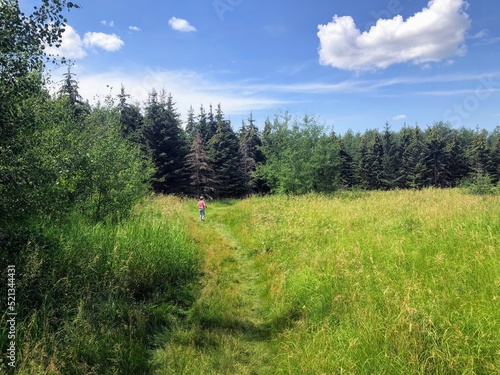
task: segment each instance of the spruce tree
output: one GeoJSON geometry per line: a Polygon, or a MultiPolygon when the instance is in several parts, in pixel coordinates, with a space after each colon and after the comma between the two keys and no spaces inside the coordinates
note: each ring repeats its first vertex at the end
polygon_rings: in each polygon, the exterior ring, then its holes
{"type": "Polygon", "coordinates": [[[491,153],[491,166],[490,170],[491,178],[493,183],[498,183],[500,180],[500,127],[497,127],[490,136],[490,141],[491,145],[490,147],[491,153]]]}
{"type": "Polygon", "coordinates": [[[137,143],[142,142],[141,137],[142,128],[144,120],[144,118],[138,105],[131,105],[127,103],[127,99],[131,96],[125,93],[125,89],[122,84],[120,93],[118,96],[119,100],[118,107],[120,114],[120,121],[122,133],[124,137],[137,143]]]}
{"type": "Polygon", "coordinates": [[[446,146],[446,150],[448,163],[448,169],[450,186],[454,187],[458,185],[462,179],[468,175],[468,167],[466,154],[464,150],[463,146],[459,138],[458,132],[455,129],[452,134],[450,143],[446,146]]]}
{"type": "Polygon", "coordinates": [[[203,140],[204,144],[208,144],[212,135],[209,128],[207,117],[207,115],[203,106],[202,104],[200,107],[200,112],[197,118],[196,127],[196,132],[199,132],[203,140]]]}
{"type": "Polygon", "coordinates": [[[242,160],[242,169],[245,181],[245,185],[248,193],[260,191],[260,187],[263,185],[263,181],[258,178],[256,174],[256,168],[258,164],[264,163],[264,157],[261,150],[262,143],[259,132],[252,115],[250,114],[247,125],[243,120],[239,133],[239,147],[242,160]]]}
{"type": "Polygon", "coordinates": [[[491,164],[491,157],[488,143],[487,138],[487,132],[477,129],[475,133],[471,143],[469,147],[469,159],[470,167],[475,176],[488,174],[491,164]]]}
{"type": "Polygon", "coordinates": [[[217,185],[217,189],[215,193],[216,197],[238,197],[243,195],[245,190],[243,173],[241,169],[241,156],[239,150],[239,144],[238,139],[231,126],[230,122],[224,119],[220,105],[219,104],[216,116],[217,124],[217,130],[214,136],[209,140],[207,152],[209,156],[210,164],[214,171],[214,178],[217,185]]]}
{"type": "Polygon", "coordinates": [[[351,155],[347,151],[343,139],[340,137],[338,137],[338,144],[340,163],[339,177],[342,188],[351,188],[355,186],[356,182],[354,174],[353,163],[353,159],[351,155]]]}
{"type": "Polygon", "coordinates": [[[386,123],[382,137],[383,153],[383,159],[382,161],[383,171],[381,184],[384,189],[392,189],[396,187],[398,182],[398,166],[399,160],[398,147],[395,138],[394,133],[392,132],[388,123],[386,123]]]}
{"type": "Polygon", "coordinates": [[[188,172],[190,182],[190,186],[189,190],[191,195],[198,196],[202,195],[211,199],[213,196],[216,189],[216,185],[213,176],[213,170],[208,163],[208,158],[201,134],[198,132],[193,140],[189,153],[186,158],[186,168],[188,172]]]}
{"type": "Polygon", "coordinates": [[[447,134],[447,130],[444,124],[440,123],[436,123],[426,131],[426,152],[427,180],[430,185],[436,187],[444,187],[449,185],[449,168],[446,150],[446,142],[445,138],[447,134]]]}
{"type": "Polygon", "coordinates": [[[186,140],[182,130],[179,116],[175,110],[172,98],[170,94],[167,99],[164,92],[159,94],[154,90],[150,93],[148,102],[146,106],[143,132],[146,143],[151,152],[152,159],[156,168],[155,174],[152,179],[152,185],[155,192],[160,193],[181,193],[185,186],[185,166],[186,156],[188,152],[186,140]]]}
{"type": "MultiPolygon", "coordinates": [[[[216,116],[214,116],[212,104],[210,104],[209,109],[209,111],[207,117],[207,142],[216,133],[219,119],[216,119],[216,116]]],[[[218,114],[220,110],[220,103],[218,106],[218,110],[218,114]]]]}
{"type": "Polygon", "coordinates": [[[67,99],[70,105],[70,107],[75,118],[79,119],[83,116],[90,113],[90,105],[84,102],[83,99],[79,93],[78,80],[74,77],[77,76],[73,73],[71,73],[71,68],[69,65],[68,68],[67,73],[62,74],[64,78],[61,82],[62,84],[59,90],[59,96],[67,99]]]}
{"type": "Polygon", "coordinates": [[[376,130],[374,137],[371,149],[371,170],[372,180],[370,184],[372,189],[379,189],[384,187],[384,178],[383,159],[384,157],[382,139],[381,141],[380,133],[376,130]]]}
{"type": "Polygon", "coordinates": [[[200,133],[198,129],[197,130],[197,125],[195,121],[194,110],[192,106],[191,105],[187,113],[187,120],[185,130],[188,142],[193,142],[194,139],[198,133],[200,133]]]}

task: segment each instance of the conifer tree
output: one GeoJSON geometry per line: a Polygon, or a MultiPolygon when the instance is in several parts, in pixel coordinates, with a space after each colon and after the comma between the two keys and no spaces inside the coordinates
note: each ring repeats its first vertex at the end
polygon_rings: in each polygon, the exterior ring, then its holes
{"type": "Polygon", "coordinates": [[[489,147],[488,145],[486,131],[480,131],[478,128],[475,133],[471,143],[469,147],[469,159],[470,167],[475,176],[488,174],[490,167],[491,160],[489,147]]]}
{"type": "Polygon", "coordinates": [[[408,179],[408,183],[411,188],[415,188],[419,189],[424,187],[426,184],[426,148],[424,136],[419,126],[415,126],[412,133],[412,142],[410,148],[410,164],[411,166],[410,173],[407,177],[408,179]]]}
{"type": "Polygon", "coordinates": [[[366,131],[362,138],[361,143],[359,166],[359,177],[361,182],[361,186],[366,189],[378,189],[382,186],[383,170],[383,147],[381,141],[380,135],[378,131],[366,131]]]}
{"type": "Polygon", "coordinates": [[[448,169],[450,185],[453,187],[458,185],[462,179],[466,177],[468,173],[467,157],[460,140],[459,141],[458,133],[455,129],[452,134],[450,143],[446,146],[446,150],[448,163],[448,169]]]}
{"type": "Polygon", "coordinates": [[[500,180],[500,127],[497,127],[493,132],[490,137],[491,141],[490,140],[491,146],[490,145],[491,154],[491,165],[490,172],[493,183],[498,183],[500,180]]]}
{"type": "Polygon", "coordinates": [[[191,105],[187,113],[187,120],[185,130],[188,142],[193,142],[194,139],[198,133],[200,133],[198,129],[195,121],[194,110],[192,106],[191,105]]]}
{"type": "Polygon", "coordinates": [[[78,81],[75,78],[75,74],[71,72],[71,68],[69,65],[67,72],[63,74],[64,79],[61,81],[62,85],[59,91],[59,96],[62,97],[67,98],[69,104],[75,117],[79,118],[84,115],[90,113],[90,105],[84,102],[83,99],[79,93],[78,81]]]}
{"type": "Polygon", "coordinates": [[[448,185],[449,177],[449,172],[446,148],[446,143],[447,129],[445,125],[441,123],[436,123],[426,131],[426,150],[427,178],[428,182],[431,186],[438,187],[444,187],[448,185]]]}
{"type": "Polygon", "coordinates": [[[188,152],[186,140],[182,131],[179,116],[175,110],[173,100],[170,94],[167,99],[164,91],[159,94],[154,90],[150,93],[148,102],[146,106],[146,111],[143,130],[146,143],[151,151],[152,159],[156,168],[155,174],[152,179],[152,185],[155,192],[162,193],[178,193],[182,192],[186,182],[185,177],[185,159],[188,152]]]}
{"type": "Polygon", "coordinates": [[[382,141],[379,132],[375,131],[373,142],[371,149],[371,170],[372,180],[370,184],[372,189],[381,189],[384,185],[384,179],[383,158],[384,158],[382,141]]]}
{"type": "Polygon", "coordinates": [[[409,179],[408,177],[411,173],[412,167],[411,162],[411,154],[412,132],[409,127],[405,126],[400,130],[399,134],[400,140],[399,144],[400,166],[398,173],[398,187],[405,189],[410,187],[409,182],[408,184],[409,179]]]}
{"type": "MultiPolygon", "coordinates": [[[[216,133],[218,126],[218,122],[219,120],[214,116],[212,104],[210,104],[209,109],[209,111],[207,115],[207,141],[216,133]]],[[[218,114],[220,110],[220,103],[218,106],[218,114]]]]}
{"type": "Polygon", "coordinates": [[[125,89],[122,84],[120,93],[117,98],[119,98],[118,109],[120,113],[120,119],[121,129],[124,136],[128,139],[138,143],[142,143],[141,138],[141,134],[144,118],[138,105],[131,105],[127,103],[127,99],[131,96],[125,93],[125,89]]]}
{"type": "Polygon", "coordinates": [[[358,163],[357,172],[357,176],[358,182],[360,187],[364,189],[371,189],[371,185],[370,183],[372,179],[371,176],[371,171],[370,167],[371,161],[368,148],[368,143],[365,135],[361,139],[360,149],[359,153],[360,157],[358,163]]]}
{"type": "Polygon", "coordinates": [[[245,185],[247,189],[247,192],[257,192],[263,183],[256,175],[256,168],[258,164],[264,162],[264,157],[260,149],[262,145],[262,143],[259,132],[251,113],[248,119],[248,125],[242,120],[242,126],[239,132],[239,148],[242,159],[242,169],[245,181],[245,185]]]}
{"type": "Polygon", "coordinates": [[[208,148],[207,152],[209,156],[210,164],[214,171],[214,178],[217,185],[217,189],[215,193],[216,197],[238,197],[243,195],[245,190],[243,174],[241,168],[241,156],[239,152],[239,144],[238,139],[231,127],[230,122],[224,119],[220,104],[216,112],[217,130],[215,134],[208,143],[208,148]]]}
{"type": "Polygon", "coordinates": [[[196,132],[199,132],[203,140],[204,144],[208,144],[209,141],[212,136],[211,132],[210,131],[207,118],[207,114],[202,104],[200,107],[200,112],[197,118],[196,128],[196,132]]]}
{"type": "Polygon", "coordinates": [[[354,174],[353,163],[353,159],[351,155],[347,151],[343,139],[340,137],[337,138],[338,142],[339,156],[340,160],[339,175],[340,183],[343,188],[351,188],[355,186],[356,182],[354,174]]]}
{"type": "Polygon", "coordinates": [[[384,189],[392,189],[396,187],[398,182],[398,167],[399,159],[398,148],[397,144],[395,140],[394,133],[390,129],[389,123],[386,123],[382,137],[383,153],[383,158],[382,163],[383,171],[381,185],[384,189]]]}
{"type": "Polygon", "coordinates": [[[190,184],[190,191],[192,195],[197,196],[202,195],[209,198],[213,198],[214,193],[216,189],[216,185],[213,176],[213,170],[208,163],[208,157],[204,147],[203,140],[200,133],[198,132],[193,140],[189,153],[186,158],[186,166],[189,176],[190,184]]]}

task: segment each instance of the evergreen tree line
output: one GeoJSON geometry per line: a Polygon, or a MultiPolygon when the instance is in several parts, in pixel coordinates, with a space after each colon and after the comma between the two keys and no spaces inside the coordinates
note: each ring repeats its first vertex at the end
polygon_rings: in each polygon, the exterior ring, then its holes
{"type": "Polygon", "coordinates": [[[331,192],[341,189],[360,188],[370,190],[382,190],[433,187],[455,187],[467,180],[473,182],[481,180],[495,185],[500,179],[500,127],[491,132],[478,129],[454,129],[448,124],[439,121],[423,129],[418,126],[404,126],[400,131],[392,131],[387,123],[383,130],[367,130],[363,133],[347,132],[340,136],[318,122],[314,115],[296,119],[287,113],[266,120],[261,134],[251,114],[236,133],[225,118],[219,103],[215,112],[211,105],[207,113],[202,105],[197,116],[191,106],[184,128],[171,95],[151,91],[143,115],[139,106],[127,104],[123,87],[120,98],[122,128],[126,136],[142,144],[143,149],[148,150],[156,167],[151,186],[156,192],[217,197],[239,197],[249,194],[270,192],[300,194],[310,192],[331,192]]]}
{"type": "Polygon", "coordinates": [[[185,126],[183,125],[174,103],[172,95],[164,91],[158,92],[153,88],[143,109],[137,104],[132,105],[127,102],[128,96],[122,86],[119,101],[122,132],[126,138],[140,145],[144,156],[153,162],[155,170],[151,179],[151,186],[154,192],[164,194],[175,194],[191,196],[203,195],[209,198],[239,197],[264,190],[263,183],[255,176],[257,165],[264,162],[260,148],[261,142],[259,131],[251,115],[247,122],[243,122],[238,132],[234,131],[229,120],[225,119],[220,103],[214,111],[212,104],[207,112],[201,104],[199,114],[195,115],[194,108],[190,108],[185,126]]]}

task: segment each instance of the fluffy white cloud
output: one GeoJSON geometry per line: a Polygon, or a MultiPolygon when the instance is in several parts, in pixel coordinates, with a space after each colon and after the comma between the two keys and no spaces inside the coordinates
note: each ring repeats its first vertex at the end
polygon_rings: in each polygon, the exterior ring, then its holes
{"type": "Polygon", "coordinates": [[[320,40],[319,55],[320,63],[342,69],[357,71],[380,69],[384,69],[394,64],[408,62],[419,64],[440,61],[455,55],[465,54],[465,47],[464,43],[467,30],[470,26],[470,20],[464,9],[467,4],[465,0],[430,0],[426,8],[405,20],[399,15],[391,19],[379,19],[376,24],[368,31],[360,32],[351,16],[340,17],[335,15],[332,21],[325,25],[319,25],[317,34],[320,40]]]}
{"type": "Polygon", "coordinates": [[[56,48],[55,46],[46,48],[46,53],[57,56],[63,56],[70,59],[76,59],[85,57],[87,53],[83,47],[83,43],[79,35],[72,26],[67,25],[63,34],[62,35],[62,42],[60,47],[56,48]]]}
{"type": "Polygon", "coordinates": [[[129,30],[134,31],[142,31],[141,28],[140,28],[136,26],[129,26],[129,30]]]}
{"type": "Polygon", "coordinates": [[[113,34],[107,34],[100,32],[88,32],[84,34],[83,42],[86,47],[98,47],[103,49],[107,51],[113,52],[118,50],[125,44],[117,35],[113,34]]]}
{"type": "Polygon", "coordinates": [[[172,17],[168,22],[172,29],[183,32],[193,32],[197,30],[194,26],[190,25],[188,21],[187,20],[175,17],[172,17]]]}

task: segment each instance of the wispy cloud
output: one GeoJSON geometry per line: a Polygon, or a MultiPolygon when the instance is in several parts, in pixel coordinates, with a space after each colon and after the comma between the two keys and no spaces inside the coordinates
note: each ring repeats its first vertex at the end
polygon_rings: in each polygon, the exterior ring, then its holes
{"type": "Polygon", "coordinates": [[[470,26],[470,20],[464,9],[468,3],[464,0],[430,0],[427,7],[405,20],[399,15],[391,19],[379,19],[375,26],[371,27],[369,31],[361,32],[357,27],[353,18],[349,16],[334,16],[332,21],[325,25],[319,25],[317,34],[320,41],[319,55],[320,63],[345,70],[360,71],[379,69],[384,69],[394,64],[408,62],[419,64],[441,61],[456,55],[463,55],[465,51],[465,40],[466,32],[470,26]]]}
{"type": "Polygon", "coordinates": [[[140,28],[137,26],[129,26],[129,28],[128,26],[129,30],[134,31],[138,31],[136,32],[141,31],[142,31],[141,28],[140,28]]]}
{"type": "Polygon", "coordinates": [[[399,114],[401,115],[397,115],[393,117],[393,120],[398,121],[399,121],[403,120],[407,118],[407,116],[403,114],[399,114]]]}
{"type": "Polygon", "coordinates": [[[171,17],[169,21],[168,22],[172,29],[183,32],[193,32],[197,31],[195,27],[190,24],[187,20],[180,18],[175,17],[171,17]]]}
{"type": "Polygon", "coordinates": [[[114,27],[114,22],[113,20],[109,21],[105,20],[102,20],[101,23],[103,25],[111,27],[114,27]]]}

